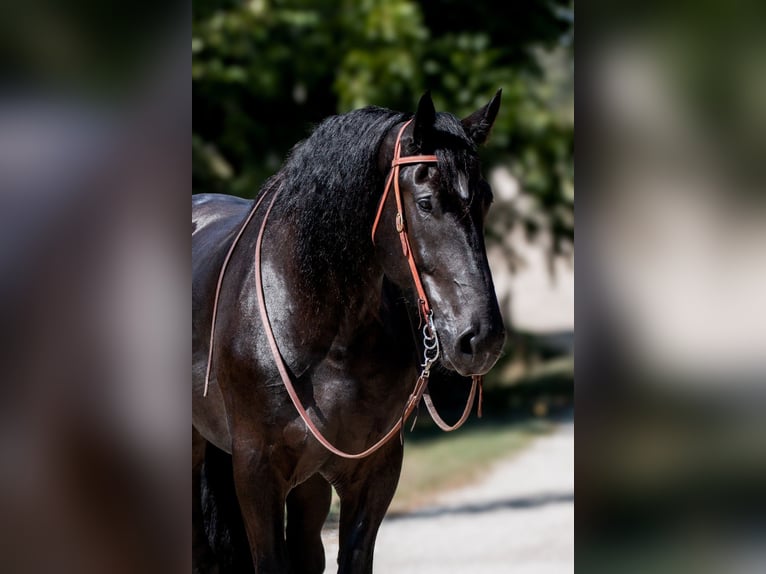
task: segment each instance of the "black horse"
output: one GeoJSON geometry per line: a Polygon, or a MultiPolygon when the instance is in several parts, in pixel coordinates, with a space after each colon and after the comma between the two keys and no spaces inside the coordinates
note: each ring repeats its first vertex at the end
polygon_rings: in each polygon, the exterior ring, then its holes
{"type": "Polygon", "coordinates": [[[291,151],[281,170],[266,182],[259,195],[260,204],[220,195],[197,195],[192,198],[193,325],[193,557],[195,570],[270,573],[312,573],[324,571],[325,559],[320,535],[334,486],[341,500],[339,573],[371,573],[376,533],[396,490],[404,449],[397,437],[363,458],[348,458],[331,453],[317,437],[348,453],[361,453],[402,421],[405,407],[422,370],[423,339],[417,325],[425,323],[425,333],[438,341],[439,364],[466,377],[485,374],[499,357],[505,335],[485,251],[482,226],[493,195],[481,172],[476,146],[485,142],[500,106],[500,91],[488,104],[462,120],[448,113],[436,113],[429,94],[422,96],[415,116],[372,106],[327,119],[291,151]]]}

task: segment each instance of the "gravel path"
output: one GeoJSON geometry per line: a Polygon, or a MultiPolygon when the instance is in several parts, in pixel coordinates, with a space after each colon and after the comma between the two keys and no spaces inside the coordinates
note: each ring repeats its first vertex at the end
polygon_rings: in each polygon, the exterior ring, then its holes
{"type": "MultiPolygon", "coordinates": [[[[500,462],[478,483],[445,493],[433,503],[411,514],[385,519],[379,532],[375,556],[375,574],[561,574],[573,572],[574,546],[574,444],[573,422],[561,423],[552,434],[537,439],[525,450],[509,459],[500,462]]],[[[333,572],[337,554],[337,532],[330,530],[325,535],[328,571],[333,572]]]]}

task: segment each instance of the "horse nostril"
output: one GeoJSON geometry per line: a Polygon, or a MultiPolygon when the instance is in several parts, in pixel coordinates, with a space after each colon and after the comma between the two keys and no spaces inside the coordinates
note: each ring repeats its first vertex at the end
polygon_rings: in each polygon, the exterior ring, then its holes
{"type": "Polygon", "coordinates": [[[460,352],[466,355],[473,355],[475,350],[474,347],[476,335],[475,331],[473,329],[469,329],[460,336],[458,343],[458,345],[460,352]]]}

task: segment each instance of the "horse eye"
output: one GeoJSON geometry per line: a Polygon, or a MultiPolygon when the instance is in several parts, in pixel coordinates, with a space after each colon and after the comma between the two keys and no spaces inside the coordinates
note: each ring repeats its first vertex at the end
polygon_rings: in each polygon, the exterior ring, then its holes
{"type": "Polygon", "coordinates": [[[431,199],[427,198],[424,198],[417,200],[417,204],[420,209],[425,212],[431,212],[433,208],[432,202],[431,199]]]}

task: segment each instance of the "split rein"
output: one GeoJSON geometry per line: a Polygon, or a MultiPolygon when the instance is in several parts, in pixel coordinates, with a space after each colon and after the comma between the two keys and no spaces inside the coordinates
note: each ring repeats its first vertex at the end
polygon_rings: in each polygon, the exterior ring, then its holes
{"type": "MultiPolygon", "coordinates": [[[[427,388],[431,368],[440,356],[440,344],[433,322],[433,312],[428,301],[413,255],[405,224],[403,206],[399,184],[400,165],[419,163],[434,163],[438,161],[436,155],[401,156],[401,136],[412,120],[408,120],[399,131],[396,139],[391,169],[378,208],[372,231],[373,242],[388,194],[393,186],[397,209],[396,218],[396,229],[399,235],[403,254],[408,263],[418,297],[423,339],[423,361],[420,374],[410,395],[405,404],[401,417],[388,432],[373,445],[360,453],[348,453],[337,448],[328,441],[314,423],[300,401],[283,360],[267,313],[262,281],[261,262],[261,249],[266,224],[278,194],[278,188],[274,193],[261,223],[255,247],[255,277],[260,316],[273,357],[283,383],[296,410],[315,439],[331,453],[347,459],[358,459],[366,457],[378,450],[403,429],[404,423],[411,415],[422,398],[432,418],[439,428],[447,432],[455,430],[462,426],[470,414],[478,386],[479,392],[478,416],[481,417],[482,389],[482,378],[479,374],[472,377],[472,384],[463,414],[455,425],[449,425],[439,416],[427,388]]],[[[224,259],[219,275],[214,298],[208,357],[203,396],[207,396],[213,355],[214,337],[218,303],[225,270],[239,240],[266,196],[266,191],[258,199],[236,235],[224,259]]]]}

